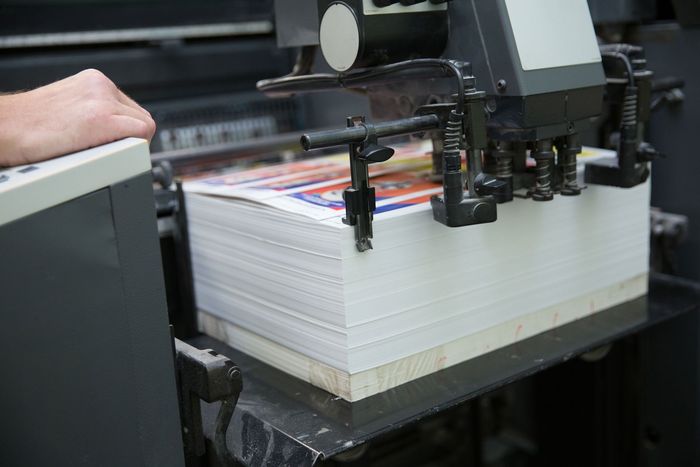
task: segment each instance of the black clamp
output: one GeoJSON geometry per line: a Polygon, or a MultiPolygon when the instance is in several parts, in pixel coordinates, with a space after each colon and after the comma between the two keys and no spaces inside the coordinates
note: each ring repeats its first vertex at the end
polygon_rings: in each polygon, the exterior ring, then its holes
{"type": "Polygon", "coordinates": [[[472,88],[467,90],[464,114],[451,109],[444,131],[443,168],[443,196],[435,196],[431,198],[434,219],[449,227],[460,227],[495,222],[497,218],[497,199],[503,199],[508,186],[506,181],[499,180],[483,173],[481,158],[483,149],[487,146],[486,121],[484,110],[485,93],[472,88]],[[469,144],[466,148],[467,158],[467,171],[466,178],[469,191],[465,196],[460,151],[463,139],[469,144]]]}
{"type": "Polygon", "coordinates": [[[343,196],[346,206],[346,217],[342,220],[346,225],[354,226],[355,230],[356,247],[361,253],[372,248],[371,239],[373,235],[372,228],[373,214],[376,209],[376,193],[374,187],[369,187],[369,164],[388,161],[394,154],[394,149],[378,145],[378,138],[375,126],[366,122],[364,117],[348,117],[347,123],[348,128],[359,127],[364,127],[366,131],[366,137],[361,143],[349,143],[350,164],[352,185],[344,190],[343,196]]]}
{"type": "Polygon", "coordinates": [[[197,460],[206,453],[201,414],[200,400],[210,403],[222,401],[216,421],[214,444],[217,458],[226,465],[236,465],[233,455],[227,450],[226,435],[239,397],[242,390],[242,377],[239,369],[230,359],[211,350],[201,350],[174,338],[180,408],[183,430],[183,439],[188,465],[197,465],[197,460]]]}

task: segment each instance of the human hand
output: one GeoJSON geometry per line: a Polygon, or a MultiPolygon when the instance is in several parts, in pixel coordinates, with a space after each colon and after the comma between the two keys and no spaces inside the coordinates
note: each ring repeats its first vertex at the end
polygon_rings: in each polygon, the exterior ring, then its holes
{"type": "Polygon", "coordinates": [[[26,92],[0,96],[0,166],[11,166],[32,163],[111,142],[128,137],[138,137],[150,140],[155,132],[155,124],[149,113],[124,94],[103,74],[97,70],[89,69],[57,82],[26,92]]]}

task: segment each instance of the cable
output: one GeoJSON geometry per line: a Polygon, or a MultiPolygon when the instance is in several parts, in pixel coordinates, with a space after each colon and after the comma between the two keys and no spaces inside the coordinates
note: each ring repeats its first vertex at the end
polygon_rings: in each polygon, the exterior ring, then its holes
{"type": "Polygon", "coordinates": [[[410,77],[414,79],[419,77],[428,78],[443,77],[447,75],[453,75],[457,81],[457,95],[456,110],[459,114],[464,112],[465,91],[464,76],[458,64],[450,60],[442,59],[416,59],[375,67],[370,69],[356,71],[345,74],[314,74],[299,76],[289,76],[259,81],[257,85],[258,90],[267,94],[293,94],[297,92],[306,92],[328,90],[334,89],[359,87],[377,83],[378,79],[387,76],[393,76],[397,79],[410,77]],[[407,73],[422,69],[437,69],[441,71],[442,75],[422,75],[414,73],[407,73]]]}
{"type": "Polygon", "coordinates": [[[603,51],[602,54],[603,56],[608,57],[615,58],[621,61],[627,71],[627,79],[629,82],[630,86],[635,86],[634,71],[632,67],[632,63],[627,55],[621,52],[614,50],[609,51],[603,51]]]}

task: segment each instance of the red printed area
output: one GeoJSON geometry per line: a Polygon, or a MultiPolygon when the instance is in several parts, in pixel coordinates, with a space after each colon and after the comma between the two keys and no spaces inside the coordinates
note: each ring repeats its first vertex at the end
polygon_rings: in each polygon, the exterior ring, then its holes
{"type": "Polygon", "coordinates": [[[272,166],[262,168],[230,173],[206,179],[201,182],[211,185],[236,187],[234,186],[244,183],[250,183],[258,181],[263,182],[268,179],[276,177],[293,175],[297,173],[301,175],[310,171],[315,171],[326,168],[331,171],[338,167],[339,163],[328,161],[303,161],[298,162],[272,166]]]}
{"type": "MultiPolygon", "coordinates": [[[[376,212],[383,212],[401,207],[416,205],[429,201],[432,194],[420,194],[426,191],[433,191],[442,185],[427,180],[427,171],[419,172],[398,172],[379,176],[371,179],[371,183],[376,191],[376,199],[378,204],[383,201],[398,198],[395,203],[379,206],[376,212]]],[[[309,190],[291,195],[294,197],[309,203],[342,211],[345,207],[342,196],[344,191],[348,186],[348,182],[320,188],[309,190]]]]}

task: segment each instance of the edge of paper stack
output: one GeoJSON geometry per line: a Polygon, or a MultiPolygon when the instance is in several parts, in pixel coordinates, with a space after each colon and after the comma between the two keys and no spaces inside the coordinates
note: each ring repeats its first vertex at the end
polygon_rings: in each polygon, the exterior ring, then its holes
{"type": "MultiPolygon", "coordinates": [[[[429,179],[431,160],[425,144],[403,146],[389,163],[371,166],[372,185],[377,189],[373,250],[361,254],[355,249],[353,230],[341,222],[345,210],[341,192],[351,183],[346,154],[211,176],[185,183],[196,290],[201,330],[261,360],[349,400],[355,401],[645,294],[647,286],[649,183],[628,190],[591,185],[580,197],[556,197],[554,202],[541,203],[520,199],[500,206],[498,223],[452,230],[434,221],[428,200],[443,189],[429,179]]],[[[613,160],[614,152],[586,149],[581,160],[613,160]]]]}

